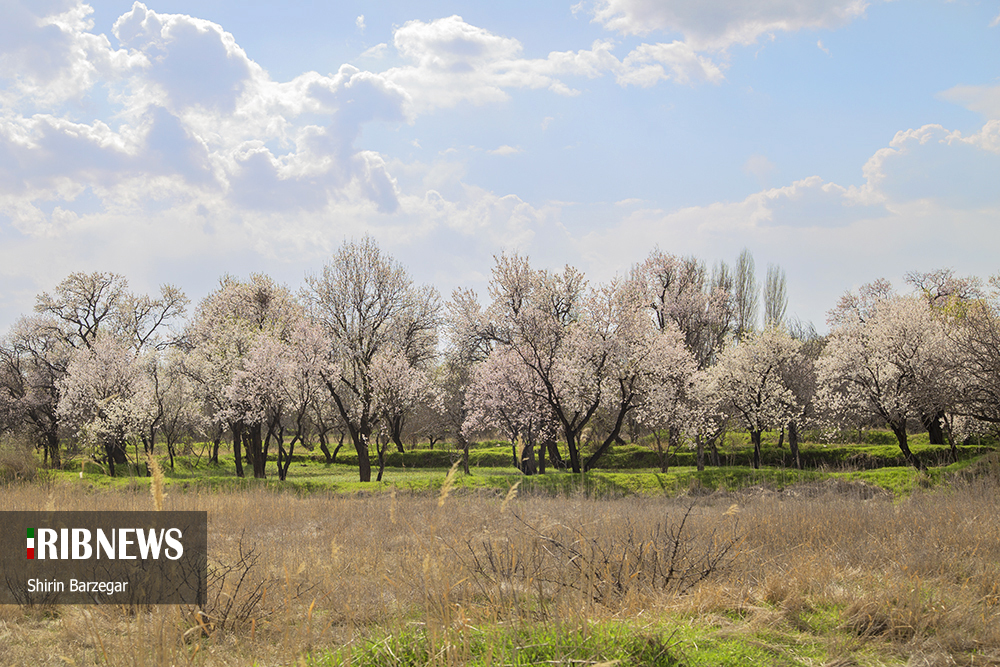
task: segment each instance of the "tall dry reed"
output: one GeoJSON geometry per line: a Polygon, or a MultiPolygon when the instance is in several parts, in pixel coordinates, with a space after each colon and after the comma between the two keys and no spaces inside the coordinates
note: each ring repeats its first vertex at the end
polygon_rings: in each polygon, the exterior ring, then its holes
{"type": "MultiPolygon", "coordinates": [[[[686,617],[737,636],[791,628],[831,638],[831,652],[888,651],[895,655],[946,655],[958,660],[1000,658],[1000,497],[995,483],[973,482],[900,500],[839,488],[805,488],[793,494],[718,494],[697,499],[635,498],[600,500],[457,492],[445,485],[438,497],[410,494],[306,497],[267,491],[154,493],[154,506],[164,509],[209,511],[210,601],[202,611],[173,605],[144,610],[110,607],[1,608],[0,621],[5,664],[214,665],[285,665],[347,645],[374,634],[424,632],[445,662],[460,664],[469,657],[468,633],[475,627],[638,618],[646,623],[686,617]]],[[[98,493],[65,485],[14,485],[1,490],[7,509],[148,510],[150,499],[140,492],[98,493]]]]}

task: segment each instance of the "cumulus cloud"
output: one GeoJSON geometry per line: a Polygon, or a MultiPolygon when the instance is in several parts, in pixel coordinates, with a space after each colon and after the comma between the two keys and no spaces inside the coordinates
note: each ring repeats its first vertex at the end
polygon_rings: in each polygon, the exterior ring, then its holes
{"type": "Polygon", "coordinates": [[[558,54],[553,60],[528,60],[520,58],[522,47],[518,40],[497,35],[467,23],[458,15],[428,22],[410,21],[395,31],[394,48],[411,64],[390,69],[384,73],[387,78],[403,88],[412,96],[415,112],[424,112],[436,108],[452,107],[461,102],[470,102],[478,105],[507,100],[506,88],[550,88],[562,94],[572,90],[552,75],[574,69],[574,60],[582,60],[573,73],[591,73],[587,68],[588,55],[558,54]]]}
{"type": "Polygon", "coordinates": [[[186,15],[156,13],[138,1],[114,23],[113,32],[125,48],[112,52],[104,35],[92,35],[88,6],[52,4],[2,5],[13,26],[38,26],[1,47],[3,64],[31,58],[36,49],[47,49],[49,58],[1,89],[8,109],[0,118],[0,210],[22,234],[49,236],[62,233],[85,218],[70,214],[79,195],[89,193],[103,212],[146,212],[195,202],[205,210],[226,210],[236,217],[251,217],[248,210],[316,210],[357,197],[382,212],[393,212],[398,205],[396,184],[380,156],[353,146],[364,125],[373,121],[404,122],[409,95],[385,77],[346,65],[330,76],[309,72],[287,82],[273,82],[220,25],[186,15]],[[102,120],[77,121],[62,103],[67,95],[100,94],[116,112],[113,126],[102,120]],[[50,89],[68,78],[74,81],[54,94],[50,89]]]}
{"type": "Polygon", "coordinates": [[[0,104],[7,107],[30,106],[52,107],[60,105],[68,100],[81,99],[100,77],[111,81],[137,63],[125,50],[113,50],[106,36],[89,33],[94,24],[88,17],[93,11],[91,7],[71,0],[49,0],[35,3],[9,2],[0,3],[0,82],[3,86],[0,96],[0,104]]]}
{"type": "MultiPolygon", "coordinates": [[[[4,111],[0,118],[0,271],[5,289],[0,305],[7,307],[14,284],[24,299],[52,283],[51,266],[62,271],[108,269],[136,276],[184,274],[191,284],[210,285],[219,274],[270,261],[274,274],[300,280],[303,262],[320,261],[345,239],[371,232],[391,250],[407,244],[428,248],[457,243],[479,259],[468,266],[482,267],[499,247],[529,247],[540,233],[562,234],[551,214],[512,195],[500,195],[462,183],[463,169],[449,167],[446,156],[429,165],[403,165],[356,144],[366,124],[412,122],[416,112],[449,104],[446,88],[464,86],[463,66],[496,74],[486,85],[456,94],[462,99],[494,99],[507,87],[563,85],[548,72],[587,70],[587,55],[561,54],[551,64],[534,69],[519,60],[519,43],[460,22],[402,26],[394,42],[413,70],[377,74],[346,64],[330,75],[309,71],[289,81],[274,81],[220,25],[187,15],[158,13],[138,1],[114,23],[113,31],[123,47],[114,51],[104,35],[94,35],[85,4],[15,3],[0,6],[0,31],[14,25],[26,30],[0,43],[0,64],[21,74],[0,83],[4,111]],[[65,101],[91,94],[107,113],[98,118],[78,118],[80,106],[65,101]],[[155,247],[154,258],[135,251],[155,247]]],[[[521,150],[502,145],[497,156],[521,150]]]]}
{"type": "Polygon", "coordinates": [[[977,133],[967,136],[935,124],[898,132],[888,146],[876,152],[863,168],[866,184],[851,193],[860,200],[885,203],[890,206],[898,202],[933,200],[955,206],[960,205],[969,207],[994,206],[1000,204],[1000,192],[995,185],[1000,174],[1000,121],[990,120],[977,133]]]}
{"type": "Polygon", "coordinates": [[[428,22],[410,21],[395,31],[394,47],[409,64],[392,68],[383,73],[385,77],[407,91],[413,99],[412,114],[424,113],[437,108],[448,108],[464,102],[480,105],[505,101],[508,97],[507,89],[524,88],[535,89],[546,88],[558,94],[572,96],[580,93],[565,80],[571,77],[597,78],[610,73],[620,85],[651,86],[664,79],[684,84],[704,81],[717,82],[723,78],[720,66],[682,42],[666,44],[643,44],[631,51],[621,61],[613,54],[614,40],[597,40],[587,49],[551,52],[544,58],[524,58],[519,40],[502,36],[468,23],[456,15],[428,22]]]}
{"type": "Polygon", "coordinates": [[[113,32],[123,45],[146,56],[146,62],[141,75],[143,82],[158,87],[158,102],[176,112],[195,106],[226,113],[234,111],[239,98],[254,77],[260,77],[264,74],[236,43],[232,35],[214,23],[185,15],[165,15],[151,11],[137,1],[131,10],[119,18],[114,25],[113,32]]]}
{"type": "Polygon", "coordinates": [[[763,35],[805,29],[834,28],[842,26],[863,15],[868,4],[865,0],[761,0],[757,2],[730,2],[726,0],[712,0],[701,2],[686,2],[682,0],[598,0],[593,7],[594,20],[610,30],[630,35],[644,35],[654,32],[679,33],[694,50],[721,50],[735,44],[753,44],[763,35]]]}

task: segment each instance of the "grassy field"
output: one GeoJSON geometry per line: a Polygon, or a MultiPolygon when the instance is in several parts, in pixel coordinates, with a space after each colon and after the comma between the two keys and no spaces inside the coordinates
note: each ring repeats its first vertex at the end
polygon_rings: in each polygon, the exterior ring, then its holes
{"type": "MultiPolygon", "coordinates": [[[[958,463],[922,471],[887,465],[852,471],[846,464],[805,471],[774,467],[757,471],[738,466],[697,470],[687,465],[672,466],[667,474],[636,468],[596,470],[583,476],[559,471],[528,478],[503,464],[504,446],[482,447],[470,476],[416,466],[406,456],[386,472],[386,483],[361,485],[350,462],[328,466],[310,458],[294,462],[288,481],[234,479],[231,459],[217,468],[183,458],[168,476],[164,510],[207,510],[210,542],[210,593],[204,610],[185,607],[0,607],[0,663],[14,665],[693,665],[1000,665],[1000,458],[969,448],[958,463]]],[[[0,488],[5,510],[152,510],[148,477],[112,480],[76,462],[61,470],[0,488]]],[[[618,463],[635,458],[635,450],[623,446],[614,453],[618,463]]]]}
{"type": "MultiPolygon", "coordinates": [[[[601,466],[581,476],[549,466],[546,474],[526,477],[513,467],[511,450],[508,444],[486,443],[470,451],[470,476],[460,475],[453,482],[456,488],[504,493],[517,482],[523,493],[561,495],[582,494],[602,498],[642,495],[697,496],[758,486],[779,490],[789,485],[835,480],[863,482],[901,495],[916,488],[937,485],[994,450],[995,442],[958,447],[958,461],[952,463],[949,447],[927,445],[926,436],[917,436],[911,448],[930,468],[921,473],[903,461],[895,444],[881,444],[885,434],[870,431],[868,438],[875,441],[862,444],[807,443],[801,446],[802,471],[788,465],[788,450],[775,447],[776,434],[767,434],[763,467],[757,471],[748,466],[753,451],[745,434],[731,434],[720,450],[720,459],[727,464],[697,472],[692,451],[672,452],[668,472],[659,472],[659,455],[648,446],[635,444],[614,447],[601,461],[601,466]]],[[[209,463],[203,444],[195,446],[189,454],[177,456],[172,469],[163,453],[157,457],[166,474],[167,488],[184,490],[231,491],[265,488],[303,493],[331,492],[349,494],[439,492],[446,471],[460,456],[453,448],[419,449],[390,453],[382,482],[362,483],[358,481],[356,453],[338,455],[337,463],[326,464],[318,451],[298,450],[285,481],[279,481],[273,461],[267,466],[267,479],[237,478],[231,451],[222,450],[219,465],[209,463]]],[[[144,465],[137,474],[109,477],[101,466],[78,456],[68,456],[61,470],[43,471],[40,478],[92,490],[115,488],[137,491],[150,485],[144,465]]]]}
{"type": "MultiPolygon", "coordinates": [[[[990,465],[973,477],[895,499],[858,484],[803,484],[779,493],[746,492],[682,498],[636,495],[611,499],[450,489],[448,496],[394,492],[364,496],[326,493],[294,494],[261,488],[237,491],[171,490],[164,509],[203,509],[209,512],[211,579],[209,602],[200,621],[192,608],[56,607],[0,608],[0,641],[5,647],[3,664],[20,665],[529,665],[540,664],[699,665],[833,665],[1000,664],[1000,520],[995,510],[1000,497],[996,466],[990,465]]],[[[64,483],[8,486],[2,493],[9,509],[152,509],[151,495],[126,489],[97,493],[64,483]]]]}

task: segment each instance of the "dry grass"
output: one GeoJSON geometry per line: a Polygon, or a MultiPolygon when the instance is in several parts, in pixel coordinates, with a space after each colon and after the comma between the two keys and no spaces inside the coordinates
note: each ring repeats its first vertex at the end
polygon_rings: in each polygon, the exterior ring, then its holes
{"type": "MultiPolygon", "coordinates": [[[[0,608],[2,663],[13,665],[244,665],[325,664],[323,656],[375,636],[422,634],[432,664],[463,664],[472,659],[470,632],[491,628],[504,632],[546,623],[581,626],[618,618],[642,627],[684,625],[779,652],[773,642],[821,644],[822,655],[785,664],[1000,664],[1000,490],[993,484],[973,482],[958,488],[922,493],[901,501],[837,490],[794,497],[760,494],[702,496],[699,500],[634,498],[602,501],[485,494],[306,496],[259,491],[235,493],[174,493],[154,499],[165,510],[209,511],[210,595],[204,611],[170,605],[146,610],[111,607],[0,608]]],[[[2,489],[6,510],[150,510],[154,501],[146,491],[93,494],[70,487],[21,484],[2,489]]],[[[696,664],[699,651],[682,642],[676,650],[696,664]]]]}
{"type": "Polygon", "coordinates": [[[38,475],[39,463],[35,453],[35,448],[33,444],[28,438],[7,434],[0,434],[0,483],[16,481],[28,481],[36,479],[38,475]]]}

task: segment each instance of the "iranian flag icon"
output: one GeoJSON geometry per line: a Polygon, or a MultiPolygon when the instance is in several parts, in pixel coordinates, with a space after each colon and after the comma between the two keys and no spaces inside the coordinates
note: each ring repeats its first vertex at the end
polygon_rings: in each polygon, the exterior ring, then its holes
{"type": "Polygon", "coordinates": [[[35,528],[27,528],[27,559],[31,560],[35,558],[35,528]]]}

